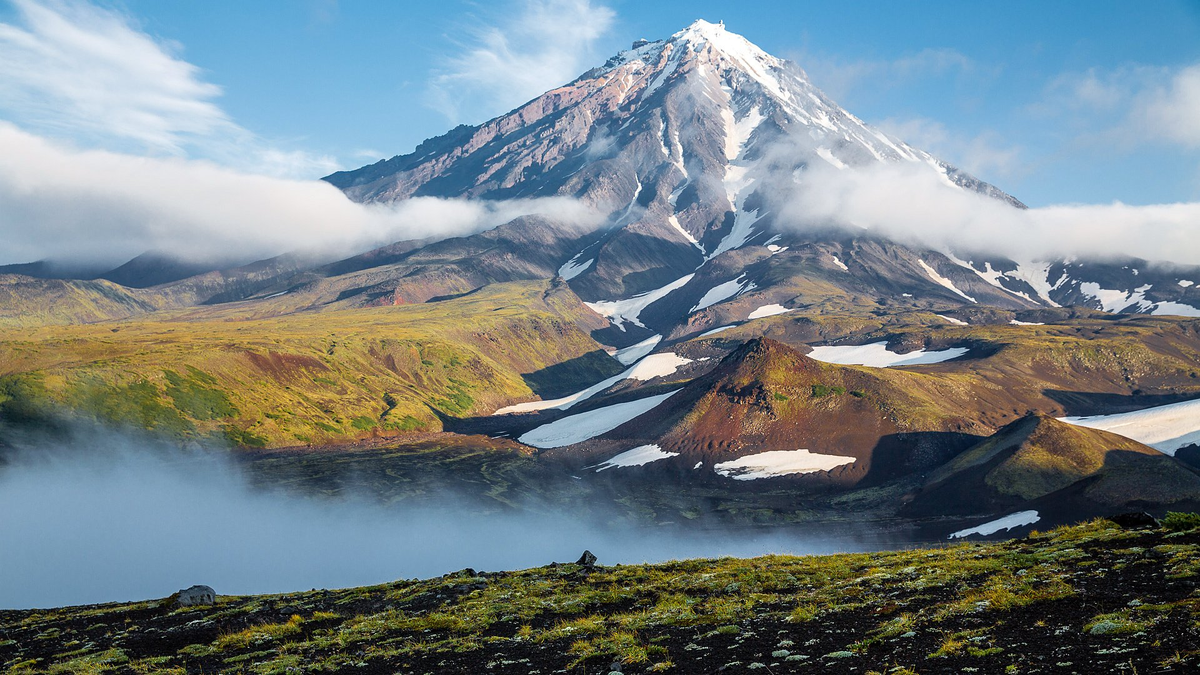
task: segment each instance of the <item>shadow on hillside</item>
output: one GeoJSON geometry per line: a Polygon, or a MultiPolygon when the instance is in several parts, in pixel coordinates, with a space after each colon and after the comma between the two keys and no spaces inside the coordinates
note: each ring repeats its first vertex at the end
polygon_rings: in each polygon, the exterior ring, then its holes
{"type": "Polygon", "coordinates": [[[936,469],[967,449],[988,438],[967,433],[927,431],[890,434],[881,437],[871,452],[872,461],[869,469],[857,487],[877,486],[907,475],[920,474],[936,469]]]}
{"type": "Polygon", "coordinates": [[[625,367],[601,350],[594,350],[581,356],[523,375],[523,379],[533,392],[544,399],[562,397],[584,389],[595,383],[622,371],[625,367]]]}
{"type": "Polygon", "coordinates": [[[1180,402],[1196,398],[1195,394],[1145,394],[1139,393],[1123,394],[1044,389],[1042,394],[1063,406],[1067,416],[1086,416],[1121,413],[1180,402]]]}

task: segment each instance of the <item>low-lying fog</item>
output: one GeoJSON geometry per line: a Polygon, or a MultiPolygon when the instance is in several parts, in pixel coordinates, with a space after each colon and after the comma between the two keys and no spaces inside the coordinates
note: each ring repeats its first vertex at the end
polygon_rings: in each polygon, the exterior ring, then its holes
{"type": "Polygon", "coordinates": [[[25,444],[7,453],[7,464],[0,464],[0,608],[44,607],[164,597],[191,584],[209,584],[221,594],[250,594],[354,586],[438,575],[468,567],[483,570],[515,569],[575,560],[586,547],[598,555],[601,564],[648,562],[690,557],[749,556],[772,552],[821,553],[886,547],[880,540],[848,534],[831,537],[798,534],[624,529],[602,526],[600,514],[555,517],[524,515],[481,516],[457,507],[451,494],[439,508],[396,508],[363,499],[338,501],[253,488],[237,466],[218,451],[184,451],[115,434],[93,434],[66,442],[25,444]]]}

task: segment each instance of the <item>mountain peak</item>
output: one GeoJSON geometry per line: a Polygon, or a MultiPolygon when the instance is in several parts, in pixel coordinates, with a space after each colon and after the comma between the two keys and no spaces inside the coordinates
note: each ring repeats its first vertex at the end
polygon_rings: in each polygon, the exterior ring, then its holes
{"type": "Polygon", "coordinates": [[[739,34],[728,31],[723,22],[715,24],[701,19],[697,20],[671,37],[670,42],[691,44],[697,52],[706,45],[727,56],[746,61],[762,61],[769,62],[773,65],[779,65],[782,61],[772,56],[739,34]]]}

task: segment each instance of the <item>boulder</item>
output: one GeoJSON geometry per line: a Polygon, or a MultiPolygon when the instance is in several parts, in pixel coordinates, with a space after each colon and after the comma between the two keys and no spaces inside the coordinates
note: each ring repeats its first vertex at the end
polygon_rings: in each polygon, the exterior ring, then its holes
{"type": "Polygon", "coordinates": [[[575,564],[587,567],[591,567],[597,562],[597,557],[588,550],[585,550],[579,559],[575,564]]]}
{"type": "Polygon", "coordinates": [[[216,597],[214,589],[206,585],[194,585],[190,587],[179,591],[174,596],[174,601],[177,606],[184,607],[211,605],[215,603],[216,597]]]}
{"type": "Polygon", "coordinates": [[[1153,528],[1159,525],[1158,521],[1151,515],[1145,512],[1129,512],[1110,517],[1107,519],[1124,529],[1132,529],[1153,528]]]}

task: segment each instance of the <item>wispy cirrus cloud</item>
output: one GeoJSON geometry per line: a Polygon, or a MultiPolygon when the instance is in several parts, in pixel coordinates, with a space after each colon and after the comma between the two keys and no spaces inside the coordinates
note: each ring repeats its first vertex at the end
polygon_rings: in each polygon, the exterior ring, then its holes
{"type": "Polygon", "coordinates": [[[119,150],[183,156],[199,156],[250,171],[289,176],[316,176],[338,169],[336,160],[293,149],[280,149],[235,122],[216,102],[223,90],[205,79],[202,69],[180,57],[181,45],[145,34],[130,16],[78,0],[12,0],[17,16],[11,23],[0,23],[0,113],[25,128],[95,146],[119,150]]]}
{"type": "Polygon", "coordinates": [[[509,6],[513,11],[462,29],[467,36],[457,44],[457,52],[445,56],[426,88],[426,103],[454,122],[476,121],[508,111],[554,87],[572,80],[589,67],[598,54],[599,43],[612,29],[617,15],[609,6],[590,0],[521,0],[509,6]]]}
{"type": "Polygon", "coordinates": [[[1070,116],[1071,127],[1077,130],[1083,143],[1088,141],[1125,148],[1164,143],[1181,145],[1191,149],[1200,149],[1200,63],[1177,68],[1139,65],[1130,65],[1108,70],[1094,69],[1060,74],[1048,83],[1041,99],[1030,106],[1032,113],[1043,118],[1070,116]]]}

